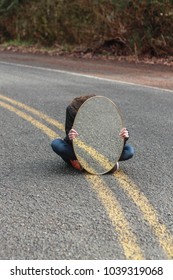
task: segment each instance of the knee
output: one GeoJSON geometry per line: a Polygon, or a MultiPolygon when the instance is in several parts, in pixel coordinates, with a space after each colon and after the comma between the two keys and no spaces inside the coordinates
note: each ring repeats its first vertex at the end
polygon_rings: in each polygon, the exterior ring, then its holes
{"type": "Polygon", "coordinates": [[[134,154],[134,149],[131,145],[127,144],[124,146],[124,148],[120,158],[120,161],[124,161],[132,158],[134,154]]]}
{"type": "Polygon", "coordinates": [[[51,146],[54,152],[56,152],[58,154],[61,152],[62,148],[62,140],[60,139],[56,139],[51,142],[51,146]]]}
{"type": "Polygon", "coordinates": [[[128,159],[132,158],[135,152],[133,147],[129,145],[128,145],[127,149],[128,153],[128,159]]]}

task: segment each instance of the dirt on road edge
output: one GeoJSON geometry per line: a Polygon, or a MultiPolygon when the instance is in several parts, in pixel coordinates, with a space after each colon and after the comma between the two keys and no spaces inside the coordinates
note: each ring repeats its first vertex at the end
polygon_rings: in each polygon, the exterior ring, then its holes
{"type": "Polygon", "coordinates": [[[134,62],[121,61],[113,60],[113,61],[102,58],[84,58],[65,56],[52,56],[45,54],[40,54],[22,53],[18,52],[16,53],[9,51],[0,51],[0,61],[3,62],[23,64],[29,65],[33,65],[39,67],[45,67],[85,74],[86,75],[90,75],[129,83],[133,83],[148,86],[156,87],[173,91],[173,67],[165,65],[139,62],[138,61],[134,62]]]}

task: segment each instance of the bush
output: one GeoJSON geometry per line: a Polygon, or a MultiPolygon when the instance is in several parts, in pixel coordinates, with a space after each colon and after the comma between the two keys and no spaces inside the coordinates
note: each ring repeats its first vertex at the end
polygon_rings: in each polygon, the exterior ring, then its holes
{"type": "Polygon", "coordinates": [[[1,15],[0,22],[0,28],[1,42],[5,40],[21,40],[30,41],[44,46],[63,45],[80,46],[80,48],[89,49],[98,52],[110,53],[115,55],[130,54],[134,54],[138,55],[148,54],[152,56],[164,56],[173,54],[173,0],[152,1],[148,0],[99,0],[30,0],[0,0],[0,11],[1,15]]]}

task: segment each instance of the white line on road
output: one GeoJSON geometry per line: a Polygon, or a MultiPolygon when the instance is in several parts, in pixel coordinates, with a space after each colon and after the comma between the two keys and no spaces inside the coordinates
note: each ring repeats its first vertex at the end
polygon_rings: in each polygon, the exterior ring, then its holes
{"type": "Polygon", "coordinates": [[[76,76],[83,77],[91,79],[101,80],[102,81],[114,83],[118,83],[128,85],[136,86],[153,89],[158,90],[162,90],[168,92],[173,93],[173,90],[172,90],[161,88],[149,86],[135,83],[127,82],[119,80],[106,78],[100,77],[94,75],[90,75],[73,72],[62,70],[48,68],[44,67],[34,66],[23,64],[12,63],[8,62],[0,61],[0,64],[8,65],[17,67],[21,67],[33,69],[47,71],[56,72],[54,73],[59,73],[76,76]]]}

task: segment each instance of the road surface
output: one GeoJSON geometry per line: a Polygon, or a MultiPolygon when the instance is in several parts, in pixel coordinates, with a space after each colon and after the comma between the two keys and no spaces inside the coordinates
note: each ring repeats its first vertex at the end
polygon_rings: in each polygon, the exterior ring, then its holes
{"type": "Polygon", "coordinates": [[[72,65],[72,61],[50,58],[41,61],[39,56],[12,56],[2,53],[0,57],[0,162],[0,259],[85,259],[173,259],[173,176],[172,172],[173,152],[173,116],[172,112],[173,104],[173,91],[170,86],[160,89],[161,77],[158,84],[152,87],[150,82],[146,87],[144,80],[140,83],[137,70],[134,79],[125,81],[114,72],[115,66],[110,71],[104,72],[96,71],[97,63],[90,69],[91,63],[85,68],[72,65]],[[135,156],[129,161],[120,163],[120,171],[112,175],[90,175],[86,173],[80,173],[68,166],[51,150],[50,143],[56,137],[64,137],[65,108],[74,97],[92,93],[108,97],[118,105],[124,118],[125,126],[130,130],[130,137],[129,142],[135,147],[135,156]]]}

